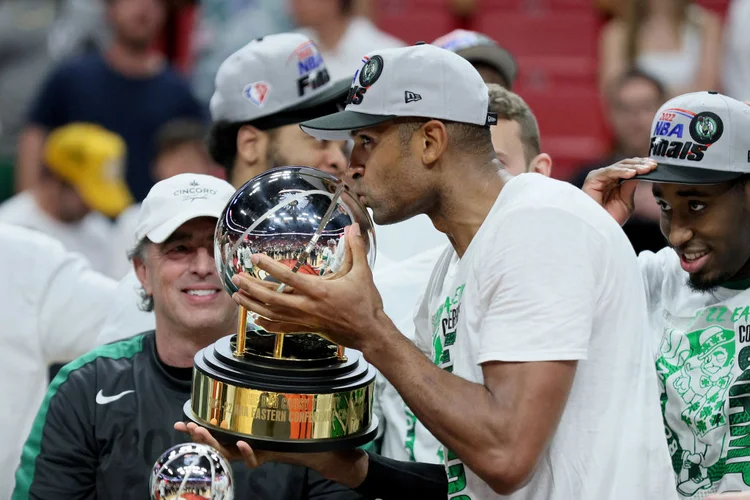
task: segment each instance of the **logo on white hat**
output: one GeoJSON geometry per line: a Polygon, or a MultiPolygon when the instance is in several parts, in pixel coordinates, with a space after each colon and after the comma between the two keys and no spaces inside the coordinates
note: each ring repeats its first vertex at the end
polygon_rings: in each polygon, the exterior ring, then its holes
{"type": "Polygon", "coordinates": [[[262,108],[267,99],[271,86],[267,82],[259,81],[247,85],[243,90],[243,95],[255,105],[262,108]]]}
{"type": "Polygon", "coordinates": [[[322,57],[316,44],[312,41],[307,41],[294,49],[287,60],[287,65],[291,60],[296,60],[298,73],[299,77],[297,81],[298,97],[303,97],[308,88],[314,90],[324,85],[330,81],[330,76],[326,68],[322,57]]]}
{"type": "Polygon", "coordinates": [[[714,113],[710,112],[700,112],[691,121],[689,127],[690,134],[694,141],[701,144],[709,145],[719,140],[723,133],[724,126],[720,117],[714,113]]]}
{"type": "Polygon", "coordinates": [[[200,185],[196,180],[192,180],[187,188],[181,188],[177,189],[173,192],[173,196],[177,197],[181,197],[181,201],[190,202],[201,199],[206,199],[210,196],[216,195],[217,193],[216,189],[200,187],[200,185]]]}
{"type": "Polygon", "coordinates": [[[359,78],[360,85],[366,88],[370,86],[376,82],[382,73],[384,63],[382,57],[378,55],[375,55],[371,58],[367,58],[362,62],[366,61],[360,73],[359,78]]]}
{"type": "Polygon", "coordinates": [[[411,91],[406,90],[404,94],[405,102],[406,103],[414,102],[418,101],[422,99],[421,95],[411,91]]]}

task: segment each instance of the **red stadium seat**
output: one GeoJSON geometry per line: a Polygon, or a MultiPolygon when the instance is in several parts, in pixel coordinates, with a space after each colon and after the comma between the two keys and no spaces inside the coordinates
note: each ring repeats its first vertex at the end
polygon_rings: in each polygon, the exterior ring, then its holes
{"type": "Polygon", "coordinates": [[[451,13],[447,0],[380,0],[372,5],[374,19],[379,28],[399,38],[409,45],[423,40],[428,43],[458,27],[458,19],[451,13]]]}
{"type": "Polygon", "coordinates": [[[519,88],[518,92],[529,105],[536,116],[539,123],[543,150],[551,155],[553,162],[553,178],[568,179],[573,173],[574,168],[584,162],[597,159],[605,154],[608,142],[608,132],[605,124],[598,93],[596,87],[592,86],[560,86],[537,89],[527,89],[519,88]]]}
{"type": "Polygon", "coordinates": [[[561,57],[575,57],[596,58],[599,21],[596,11],[592,8],[577,10],[546,10],[535,12],[486,9],[475,17],[471,29],[487,34],[509,50],[517,57],[530,56],[561,57]]]}

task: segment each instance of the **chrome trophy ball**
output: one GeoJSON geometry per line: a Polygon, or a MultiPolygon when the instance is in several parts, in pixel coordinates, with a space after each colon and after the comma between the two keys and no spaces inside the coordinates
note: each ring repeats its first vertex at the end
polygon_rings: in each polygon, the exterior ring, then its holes
{"type": "MultiPolygon", "coordinates": [[[[377,417],[373,412],[376,371],[358,351],[336,344],[315,331],[288,334],[266,331],[254,324],[251,312],[239,307],[237,332],[216,341],[195,355],[191,399],[184,404],[184,412],[188,419],[206,428],[221,443],[231,443],[245,439],[254,449],[287,452],[316,452],[355,448],[371,441],[377,433],[377,417]]],[[[272,288],[283,293],[284,286],[251,262],[253,254],[265,254],[298,273],[303,273],[321,281],[339,270],[346,258],[345,228],[357,222],[366,248],[368,265],[374,265],[376,247],[372,221],[366,209],[340,179],[313,168],[293,166],[270,170],[250,180],[233,195],[217,223],[214,252],[217,268],[226,289],[231,295],[238,290],[231,280],[237,273],[246,273],[255,278],[273,283],[272,288]]]]}
{"type": "Polygon", "coordinates": [[[354,194],[339,180],[333,176],[313,168],[296,166],[273,169],[253,178],[238,190],[228,204],[217,225],[215,237],[215,257],[219,273],[228,292],[233,293],[238,290],[231,280],[236,273],[244,272],[261,279],[271,279],[250,262],[251,255],[258,253],[266,254],[300,273],[315,275],[324,275],[336,271],[342,263],[344,255],[344,228],[358,222],[368,250],[368,262],[373,266],[376,252],[373,225],[370,215],[354,194]]]}
{"type": "Polygon", "coordinates": [[[184,443],[173,447],[166,451],[155,463],[152,471],[150,492],[152,500],[233,500],[233,479],[231,467],[226,459],[216,450],[208,445],[193,443],[184,443]]]}

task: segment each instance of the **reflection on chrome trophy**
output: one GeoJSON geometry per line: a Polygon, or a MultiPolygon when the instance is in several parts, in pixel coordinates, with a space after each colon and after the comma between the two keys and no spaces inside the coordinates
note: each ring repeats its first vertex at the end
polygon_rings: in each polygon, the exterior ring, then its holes
{"type": "MultiPolygon", "coordinates": [[[[207,428],[219,441],[232,444],[241,439],[258,449],[293,452],[313,452],[356,447],[374,439],[378,422],[372,412],[375,372],[359,352],[336,345],[315,332],[292,334],[271,334],[248,322],[248,312],[240,307],[237,334],[225,337],[197,353],[194,362],[192,394],[183,410],[189,419],[207,428]]],[[[358,222],[367,247],[369,264],[373,265],[376,251],[373,225],[368,212],[342,182],[329,174],[307,167],[284,167],[268,171],[250,180],[234,194],[217,224],[214,251],[218,270],[227,292],[234,293],[237,289],[230,279],[237,273],[244,272],[256,278],[273,282],[274,278],[252,264],[252,254],[266,254],[296,272],[320,277],[336,272],[343,262],[345,250],[344,227],[358,222]]],[[[276,283],[276,290],[281,293],[285,285],[276,283]]]]}
{"type": "Polygon", "coordinates": [[[153,467],[150,484],[150,494],[152,500],[185,500],[189,499],[214,500],[233,500],[233,479],[231,467],[226,459],[215,449],[207,445],[194,443],[184,443],[171,448],[161,455],[153,467]]]}

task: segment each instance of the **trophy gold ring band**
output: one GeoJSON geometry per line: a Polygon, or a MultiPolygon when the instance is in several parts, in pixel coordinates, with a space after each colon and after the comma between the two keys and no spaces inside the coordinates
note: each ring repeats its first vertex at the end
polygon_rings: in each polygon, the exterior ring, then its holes
{"type": "Polygon", "coordinates": [[[217,380],[197,370],[194,377],[191,409],[194,416],[213,427],[252,438],[271,439],[279,441],[316,440],[342,438],[365,432],[371,426],[371,413],[374,385],[374,380],[362,388],[327,394],[303,394],[270,392],[240,387],[217,380]]]}

